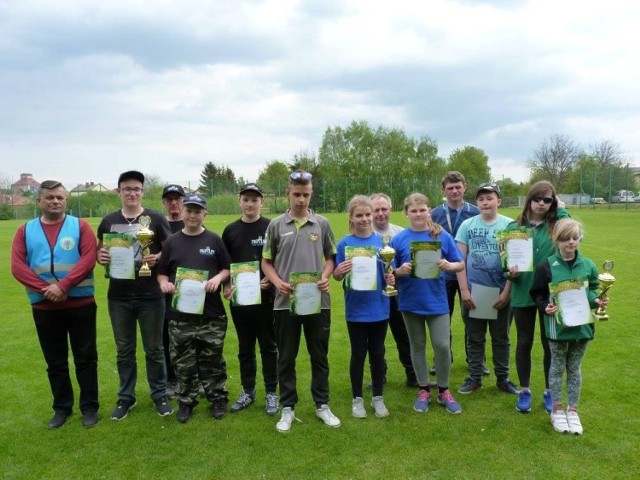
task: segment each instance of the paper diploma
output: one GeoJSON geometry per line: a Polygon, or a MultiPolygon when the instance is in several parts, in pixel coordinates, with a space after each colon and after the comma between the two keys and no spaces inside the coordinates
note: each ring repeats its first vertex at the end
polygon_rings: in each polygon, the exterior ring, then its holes
{"type": "Polygon", "coordinates": [[[231,284],[234,289],[232,299],[233,304],[238,306],[257,305],[261,304],[260,271],[258,261],[251,262],[232,263],[230,268],[231,276],[231,284]]]}
{"type": "Polygon", "coordinates": [[[576,326],[588,324],[594,322],[591,312],[586,289],[583,285],[576,288],[570,288],[564,289],[556,294],[556,298],[560,313],[559,317],[562,323],[567,326],[576,326]]]}
{"type": "Polygon", "coordinates": [[[291,312],[296,315],[307,315],[320,313],[321,309],[321,292],[316,283],[320,280],[320,272],[293,272],[290,276],[290,283],[294,289],[290,304],[291,312]]]}
{"type": "Polygon", "coordinates": [[[440,275],[440,270],[437,264],[441,259],[441,242],[433,241],[434,242],[426,241],[422,242],[411,242],[411,252],[413,268],[412,271],[412,277],[422,279],[437,279],[440,275]]]}
{"type": "Polygon", "coordinates": [[[345,249],[345,258],[352,260],[352,269],[349,273],[350,277],[345,285],[353,290],[364,291],[373,291],[377,290],[378,270],[378,258],[376,252],[376,247],[351,247],[347,246],[345,249]]]}
{"type": "Polygon", "coordinates": [[[512,238],[507,241],[506,245],[507,257],[507,269],[517,265],[519,272],[533,272],[533,239],[512,238]]]}
{"type": "Polygon", "coordinates": [[[204,311],[204,306],[206,295],[205,287],[208,277],[208,271],[204,270],[189,269],[182,267],[178,267],[176,271],[175,282],[176,290],[172,298],[172,307],[180,312],[192,314],[202,314],[204,311]]]}
{"type": "Polygon", "coordinates": [[[134,254],[134,240],[133,236],[127,234],[111,233],[105,233],[103,237],[103,246],[108,249],[111,259],[108,266],[109,278],[118,279],[135,279],[134,254]]]}
{"type": "Polygon", "coordinates": [[[477,284],[471,284],[471,295],[476,307],[475,309],[469,311],[469,317],[480,319],[495,320],[498,318],[498,310],[493,307],[500,295],[500,289],[497,287],[489,287],[477,284]]]}

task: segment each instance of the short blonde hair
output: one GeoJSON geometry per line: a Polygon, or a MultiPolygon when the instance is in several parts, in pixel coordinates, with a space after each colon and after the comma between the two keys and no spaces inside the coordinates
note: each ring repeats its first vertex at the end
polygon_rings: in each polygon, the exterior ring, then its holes
{"type": "Polygon", "coordinates": [[[569,218],[564,218],[557,221],[552,236],[552,240],[554,244],[558,244],[561,241],[565,241],[574,238],[582,240],[584,232],[583,231],[582,224],[576,220],[569,218]]]}

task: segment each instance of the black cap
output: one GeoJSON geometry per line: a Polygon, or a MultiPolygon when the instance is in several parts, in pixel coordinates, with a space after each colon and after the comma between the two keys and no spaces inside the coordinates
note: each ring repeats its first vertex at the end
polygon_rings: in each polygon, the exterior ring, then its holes
{"type": "Polygon", "coordinates": [[[131,171],[127,171],[123,173],[121,173],[118,179],[118,188],[123,181],[132,180],[136,180],[143,184],[144,184],[145,179],[144,174],[138,171],[133,170],[131,171]]]}
{"type": "Polygon", "coordinates": [[[183,205],[195,205],[199,206],[204,209],[208,208],[207,207],[207,200],[203,197],[197,194],[191,194],[187,196],[186,196],[184,200],[183,201],[183,205]]]}
{"type": "Polygon", "coordinates": [[[241,195],[244,193],[249,192],[253,192],[257,194],[261,197],[263,197],[263,192],[262,190],[257,184],[253,183],[249,183],[244,185],[240,188],[239,195],[241,195]]]}
{"type": "Polygon", "coordinates": [[[175,184],[171,184],[164,187],[162,194],[163,199],[167,196],[172,193],[175,193],[183,197],[185,196],[185,193],[183,187],[179,185],[175,184]]]}
{"type": "Polygon", "coordinates": [[[476,198],[478,197],[481,192],[494,192],[497,194],[498,198],[501,198],[500,186],[495,183],[489,182],[488,183],[484,183],[479,186],[476,192],[476,198]]]}

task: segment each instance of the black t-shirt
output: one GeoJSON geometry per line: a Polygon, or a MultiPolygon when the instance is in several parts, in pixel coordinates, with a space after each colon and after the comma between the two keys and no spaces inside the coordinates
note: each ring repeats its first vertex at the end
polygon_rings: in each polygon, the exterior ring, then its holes
{"type": "MultiPolygon", "coordinates": [[[[205,229],[204,233],[192,236],[179,232],[169,237],[163,246],[163,252],[158,267],[158,274],[169,276],[170,282],[174,283],[176,272],[178,267],[201,270],[206,270],[208,274],[207,278],[211,279],[223,269],[229,269],[231,261],[228,253],[219,235],[205,229]]],[[[205,297],[204,318],[215,316],[226,315],[220,293],[222,286],[215,293],[207,293],[205,297]]],[[[168,314],[168,318],[188,320],[199,315],[183,313],[172,309],[168,314]]]]}
{"type": "Polygon", "coordinates": [[[168,223],[172,234],[178,232],[184,228],[184,221],[182,220],[179,220],[175,221],[169,221],[168,223]]]}
{"type": "MultiPolygon", "coordinates": [[[[138,222],[141,216],[148,216],[151,220],[149,227],[155,234],[149,248],[151,254],[162,252],[162,244],[171,233],[166,218],[157,211],[144,209],[141,215],[130,221],[125,218],[120,210],[106,215],[102,220],[97,229],[97,237],[102,242],[104,233],[129,233],[134,234],[143,227],[138,222]]],[[[158,284],[156,267],[151,268],[151,277],[138,277],[138,271],[142,264],[142,248],[136,239],[134,245],[135,280],[119,279],[110,279],[108,293],[108,298],[134,298],[138,297],[147,298],[155,298],[163,296],[158,284]]]]}
{"type": "MultiPolygon", "coordinates": [[[[261,217],[257,221],[250,223],[245,222],[239,219],[229,224],[224,230],[222,235],[222,239],[233,263],[255,261],[261,262],[264,242],[267,228],[271,220],[261,217]]],[[[269,290],[262,290],[262,303],[272,303],[273,293],[269,290]]],[[[261,269],[261,279],[264,275],[261,269]]]]}

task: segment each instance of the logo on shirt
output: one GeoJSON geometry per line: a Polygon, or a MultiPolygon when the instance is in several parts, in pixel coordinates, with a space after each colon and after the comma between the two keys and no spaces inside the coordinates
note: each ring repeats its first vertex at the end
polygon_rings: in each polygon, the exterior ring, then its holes
{"type": "Polygon", "coordinates": [[[199,250],[199,253],[204,256],[211,257],[215,255],[215,250],[210,248],[208,245],[206,248],[203,248],[199,250]]]}
{"type": "Polygon", "coordinates": [[[251,245],[255,247],[259,247],[264,246],[265,242],[265,238],[264,240],[262,236],[257,237],[259,238],[253,239],[251,241],[251,245]]]}
{"type": "Polygon", "coordinates": [[[64,237],[60,240],[59,244],[62,249],[67,251],[71,250],[75,248],[76,244],[75,240],[71,237],[64,237]]]}
{"type": "Polygon", "coordinates": [[[310,240],[313,242],[315,242],[317,241],[319,237],[318,234],[314,233],[312,233],[308,236],[310,236],[310,240]]]}

